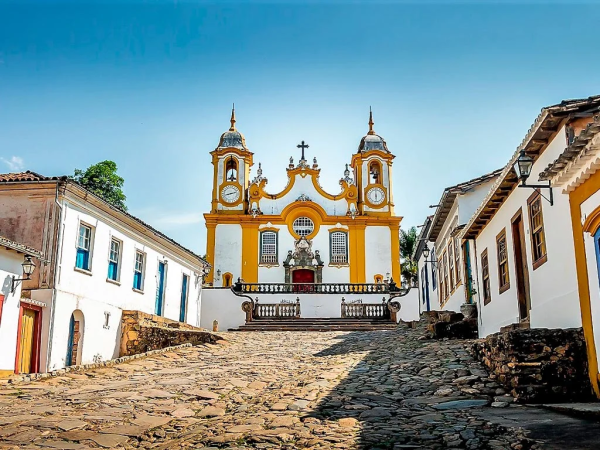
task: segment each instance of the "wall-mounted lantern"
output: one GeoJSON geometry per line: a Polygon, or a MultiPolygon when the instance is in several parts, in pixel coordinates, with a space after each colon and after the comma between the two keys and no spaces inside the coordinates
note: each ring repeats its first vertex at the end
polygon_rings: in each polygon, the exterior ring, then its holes
{"type": "Polygon", "coordinates": [[[526,188],[532,188],[539,192],[541,196],[545,199],[553,206],[553,193],[550,180],[547,185],[543,184],[533,185],[525,184],[531,173],[534,159],[527,155],[523,149],[522,149],[519,156],[513,166],[513,167],[520,182],[517,187],[526,188]],[[540,189],[549,189],[549,198],[545,197],[541,192],[540,189]]]}
{"type": "Polygon", "coordinates": [[[31,259],[31,256],[25,254],[24,262],[21,264],[25,278],[18,278],[14,276],[12,278],[11,289],[11,293],[14,293],[21,281],[26,281],[31,279],[31,276],[36,266],[31,259]]]}

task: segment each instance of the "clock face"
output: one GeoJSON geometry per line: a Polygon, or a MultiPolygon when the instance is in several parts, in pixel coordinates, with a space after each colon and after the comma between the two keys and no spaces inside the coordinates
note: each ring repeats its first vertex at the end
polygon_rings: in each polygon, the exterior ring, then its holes
{"type": "Polygon", "coordinates": [[[240,191],[238,187],[234,185],[228,185],[224,187],[223,187],[221,191],[221,196],[222,200],[226,203],[235,203],[240,197],[240,191]]]}
{"type": "Polygon", "coordinates": [[[370,203],[374,205],[379,205],[383,203],[385,199],[385,193],[382,188],[377,187],[375,187],[370,189],[367,193],[367,197],[370,203]]]}

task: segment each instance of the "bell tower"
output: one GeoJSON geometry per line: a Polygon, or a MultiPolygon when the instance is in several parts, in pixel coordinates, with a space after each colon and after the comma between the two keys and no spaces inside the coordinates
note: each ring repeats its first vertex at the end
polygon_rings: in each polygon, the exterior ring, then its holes
{"type": "Polygon", "coordinates": [[[353,154],[351,166],[353,168],[358,190],[358,203],[360,215],[380,215],[393,216],[392,171],[392,162],[395,156],[390,153],[384,139],[375,133],[372,111],[370,109],[369,122],[369,131],[361,140],[357,153],[353,154]]]}
{"type": "Polygon", "coordinates": [[[217,148],[211,152],[212,162],[214,168],[211,213],[244,214],[246,209],[250,168],[253,164],[253,153],[249,151],[246,145],[244,136],[236,128],[235,108],[232,108],[229,130],[222,134],[217,148]]]}

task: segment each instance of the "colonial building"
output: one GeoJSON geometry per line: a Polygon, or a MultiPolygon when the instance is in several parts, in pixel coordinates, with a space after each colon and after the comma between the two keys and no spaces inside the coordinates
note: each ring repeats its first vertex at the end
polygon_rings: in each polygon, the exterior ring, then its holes
{"type": "Polygon", "coordinates": [[[570,215],[572,227],[581,317],[588,353],[588,368],[591,382],[596,394],[600,399],[598,355],[600,343],[600,170],[600,116],[596,116],[576,138],[576,128],[571,134],[573,138],[569,146],[540,175],[540,180],[549,181],[556,189],[559,197],[568,197],[570,204],[570,215]]]}
{"type": "MultiPolygon", "coordinates": [[[[565,149],[592,120],[600,106],[600,96],[564,102],[544,108],[515,152],[459,236],[464,239],[474,241],[473,253],[476,257],[476,272],[478,280],[479,334],[485,336],[498,331],[505,326],[556,328],[582,327],[582,316],[579,301],[583,281],[577,279],[576,254],[573,247],[573,223],[571,217],[574,207],[578,216],[574,222],[579,223],[579,206],[570,205],[568,196],[555,194],[555,189],[538,180],[541,172],[562,154],[565,149]]],[[[581,242],[581,225],[576,230],[577,239],[581,242]]],[[[582,194],[582,202],[588,194],[582,194]]]]}
{"type": "Polygon", "coordinates": [[[488,192],[502,170],[498,170],[479,177],[447,188],[443,192],[430,225],[430,229],[426,239],[433,244],[436,259],[430,263],[437,273],[435,277],[437,281],[438,289],[437,297],[439,302],[433,309],[459,311],[462,304],[475,302],[477,292],[473,275],[474,262],[472,245],[467,240],[463,243],[460,235],[462,230],[488,192]]]}
{"type": "Polygon", "coordinates": [[[66,366],[110,359],[119,355],[121,311],[136,310],[196,325],[200,323],[200,298],[203,273],[208,270],[208,264],[200,257],[140,220],[112,206],[66,177],[47,177],[31,172],[0,175],[0,235],[42,251],[44,258],[34,260],[37,267],[30,281],[23,281],[20,304],[36,306],[33,328],[40,331],[33,337],[34,354],[31,360],[40,361],[37,366],[26,367],[17,365],[16,371],[50,371],[66,366]]]}
{"type": "Polygon", "coordinates": [[[428,216],[421,228],[412,258],[417,264],[418,273],[419,301],[419,313],[439,309],[438,299],[437,278],[437,269],[434,262],[436,257],[435,248],[427,244],[433,216],[428,216]]]}
{"type": "Polygon", "coordinates": [[[362,138],[356,151],[348,155],[351,164],[341,165],[340,191],[332,194],[325,191],[319,183],[320,170],[316,158],[309,158],[305,151],[310,147],[303,142],[299,145],[301,158],[295,163],[292,156],[286,170],[288,181],[283,189],[274,192],[267,189],[267,181],[259,163],[255,178],[250,178],[250,169],[254,163],[254,154],[247,148],[244,136],[236,129],[234,112],[232,112],[230,129],[221,136],[218,146],[211,154],[214,173],[211,211],[205,215],[207,231],[207,260],[213,266],[209,278],[215,286],[227,286],[239,278],[247,282],[308,283],[380,283],[388,277],[400,283],[399,238],[399,225],[402,217],[395,216],[392,183],[392,164],[394,157],[383,138],[375,133],[371,113],[368,133],[362,138]]]}
{"type": "Polygon", "coordinates": [[[2,348],[0,355],[0,377],[8,376],[16,371],[23,372],[35,371],[39,368],[38,347],[40,330],[39,323],[39,317],[42,308],[33,300],[21,297],[22,282],[28,278],[36,267],[32,263],[32,258],[42,259],[40,252],[27,246],[0,236],[0,341],[2,348]]]}

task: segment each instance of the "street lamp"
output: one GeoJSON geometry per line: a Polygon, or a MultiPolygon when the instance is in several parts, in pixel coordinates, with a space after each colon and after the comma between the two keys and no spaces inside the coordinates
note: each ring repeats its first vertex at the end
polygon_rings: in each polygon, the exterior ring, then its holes
{"type": "Polygon", "coordinates": [[[16,289],[22,280],[23,281],[30,280],[33,272],[36,266],[31,259],[31,256],[25,254],[24,262],[20,265],[22,266],[22,270],[26,278],[18,278],[15,276],[12,277],[11,289],[11,293],[14,293],[16,289]]]}
{"type": "Polygon", "coordinates": [[[546,186],[545,184],[531,185],[525,183],[531,174],[534,159],[527,155],[522,148],[518,157],[513,166],[520,183],[517,187],[532,188],[535,190],[553,206],[553,193],[550,180],[546,186]],[[545,189],[549,189],[549,198],[545,197],[540,191],[540,189],[545,189]]]}
{"type": "Polygon", "coordinates": [[[422,252],[425,257],[425,259],[424,263],[430,263],[434,266],[437,265],[437,260],[428,260],[428,258],[430,254],[430,250],[426,242],[425,244],[422,252]]]}

